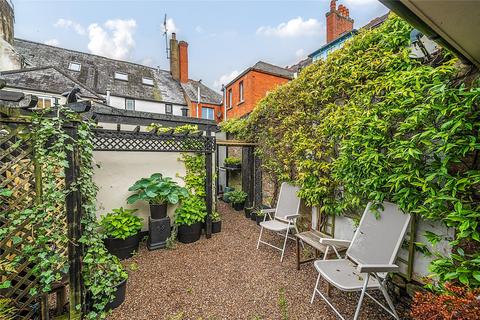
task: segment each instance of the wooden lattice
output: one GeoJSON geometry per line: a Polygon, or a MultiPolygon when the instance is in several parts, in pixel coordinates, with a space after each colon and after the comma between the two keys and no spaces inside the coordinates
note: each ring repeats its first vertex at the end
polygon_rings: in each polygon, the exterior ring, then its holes
{"type": "MultiPolygon", "coordinates": [[[[40,201],[41,179],[37,181],[35,177],[42,177],[42,164],[34,163],[31,139],[27,138],[31,128],[29,124],[4,123],[0,122],[0,189],[9,189],[13,195],[6,197],[0,197],[0,228],[3,232],[0,235],[0,282],[9,281],[12,285],[6,289],[0,290],[0,297],[10,299],[16,311],[16,319],[33,319],[41,312],[40,299],[42,294],[40,289],[35,294],[31,289],[39,287],[39,280],[33,274],[34,262],[29,262],[22,249],[26,246],[35,246],[36,230],[42,226],[21,214],[24,210],[31,209],[40,201]]],[[[54,220],[55,232],[67,232],[67,221],[63,202],[60,202],[50,214],[50,218],[54,220]]],[[[65,241],[58,243],[53,243],[51,248],[62,256],[62,263],[67,263],[68,245],[65,241]]],[[[66,182],[58,170],[57,188],[64,188],[66,182]]]]}

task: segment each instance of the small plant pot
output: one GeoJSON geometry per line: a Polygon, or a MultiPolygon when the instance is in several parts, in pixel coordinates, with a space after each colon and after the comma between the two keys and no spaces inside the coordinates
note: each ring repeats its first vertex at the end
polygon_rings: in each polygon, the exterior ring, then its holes
{"type": "Polygon", "coordinates": [[[239,211],[243,210],[244,209],[244,205],[245,203],[243,202],[241,203],[232,203],[232,206],[234,210],[239,211]]]}
{"type": "Polygon", "coordinates": [[[221,232],[221,221],[215,221],[217,222],[212,222],[212,233],[217,233],[221,232]]]}
{"type": "MultiPolygon", "coordinates": [[[[259,223],[264,221],[264,216],[256,216],[256,221],[257,225],[259,225],[261,224],[259,223]]],[[[266,221],[270,220],[268,215],[267,214],[265,221],[266,221]]]]}
{"type": "Polygon", "coordinates": [[[244,208],[245,217],[248,218],[250,218],[253,210],[253,208],[244,208]]]}
{"type": "Polygon", "coordinates": [[[140,239],[140,233],[136,234],[125,239],[109,238],[104,239],[104,243],[108,251],[112,254],[116,256],[120,259],[126,259],[132,257],[134,252],[138,251],[140,239]]]}
{"type": "Polygon", "coordinates": [[[189,226],[187,225],[182,225],[178,226],[178,230],[177,237],[178,241],[184,243],[192,243],[197,241],[200,239],[202,227],[202,223],[200,221],[189,226]]]}
{"type": "Polygon", "coordinates": [[[256,221],[256,216],[257,218],[256,212],[252,211],[250,215],[250,219],[253,221],[256,221]]]}
{"type": "Polygon", "coordinates": [[[117,287],[117,291],[116,291],[114,300],[113,300],[106,305],[105,310],[108,311],[112,310],[118,307],[124,302],[126,293],[126,289],[127,279],[118,284],[117,287]]]}
{"type": "Polygon", "coordinates": [[[152,219],[161,219],[166,217],[167,215],[167,203],[163,203],[165,204],[150,204],[150,215],[152,219]]]}

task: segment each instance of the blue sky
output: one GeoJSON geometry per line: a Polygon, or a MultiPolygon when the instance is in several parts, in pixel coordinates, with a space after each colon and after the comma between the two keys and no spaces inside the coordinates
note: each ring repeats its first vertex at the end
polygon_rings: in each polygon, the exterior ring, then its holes
{"type": "MultiPolygon", "coordinates": [[[[16,14],[15,37],[102,55],[168,69],[162,26],[165,12],[169,19],[169,29],[177,31],[177,39],[189,42],[189,72],[192,79],[201,79],[207,85],[216,89],[246,68],[261,60],[282,66],[293,64],[325,43],[325,14],[329,9],[330,0],[293,1],[254,0],[234,1],[227,0],[219,1],[163,1],[159,0],[143,1],[67,1],[13,0],[16,14]]],[[[337,0],[337,4],[343,4],[350,9],[350,15],[355,21],[354,27],[359,28],[374,18],[389,11],[377,0],[337,0]]]]}

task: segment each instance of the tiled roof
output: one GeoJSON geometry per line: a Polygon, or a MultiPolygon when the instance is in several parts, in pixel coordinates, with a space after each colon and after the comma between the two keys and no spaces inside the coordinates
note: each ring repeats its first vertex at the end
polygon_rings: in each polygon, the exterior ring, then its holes
{"type": "Polygon", "coordinates": [[[206,103],[220,105],[222,104],[222,95],[218,93],[206,86],[202,83],[198,81],[193,80],[189,80],[188,83],[182,85],[183,88],[190,100],[197,103],[198,97],[198,87],[200,87],[201,102],[206,103]]]}
{"type": "Polygon", "coordinates": [[[271,64],[261,61],[260,61],[251,67],[250,67],[245,70],[239,75],[234,79],[227,84],[226,86],[228,86],[236,81],[250,71],[256,71],[269,74],[280,77],[289,79],[293,79],[294,77],[294,72],[291,71],[285,68],[284,68],[271,64]]]}
{"type": "Polygon", "coordinates": [[[370,29],[375,28],[379,26],[388,18],[389,14],[390,13],[386,13],[386,14],[379,17],[377,17],[371,20],[371,21],[361,28],[362,29],[370,29]]]}
{"type": "Polygon", "coordinates": [[[81,88],[80,96],[87,99],[103,100],[103,98],[90,89],[74,79],[62,71],[55,67],[47,67],[29,68],[11,71],[0,72],[0,77],[6,81],[8,87],[37,91],[59,94],[61,94],[72,89],[76,86],[81,88]]]}
{"type": "Polygon", "coordinates": [[[157,69],[129,62],[116,60],[91,54],[66,49],[15,38],[14,47],[24,58],[26,63],[33,67],[54,66],[62,70],[75,80],[91,88],[99,94],[106,94],[106,90],[110,90],[112,95],[136,98],[137,99],[166,102],[185,105],[186,103],[180,83],[174,80],[169,71],[157,69]],[[114,79],[114,72],[128,73],[128,81],[114,79]],[[79,72],[70,70],[68,68],[70,62],[81,63],[81,69],[79,72]],[[142,77],[152,78],[154,82],[153,86],[142,84],[142,77]]]}
{"type": "Polygon", "coordinates": [[[288,66],[285,68],[295,73],[297,73],[301,71],[304,68],[312,64],[312,58],[310,57],[308,57],[291,66],[288,66]]]}

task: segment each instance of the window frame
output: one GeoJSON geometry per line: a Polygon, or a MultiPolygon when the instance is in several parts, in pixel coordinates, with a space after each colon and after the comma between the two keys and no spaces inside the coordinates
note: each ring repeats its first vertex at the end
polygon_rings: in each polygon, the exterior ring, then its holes
{"type": "Polygon", "coordinates": [[[117,80],[128,82],[129,81],[129,77],[128,73],[117,71],[115,71],[114,74],[114,79],[117,80]],[[125,78],[124,78],[121,76],[125,76],[125,78]]]}
{"type": "Polygon", "coordinates": [[[188,113],[189,109],[187,108],[183,108],[181,109],[182,113],[182,116],[187,117],[188,117],[188,113]]]}
{"type": "Polygon", "coordinates": [[[239,83],[239,103],[245,102],[244,101],[244,83],[242,79],[239,83]]]}
{"type": "Polygon", "coordinates": [[[82,67],[81,63],[73,61],[70,61],[68,66],[68,70],[76,72],[80,72],[82,67]],[[74,68],[71,67],[75,65],[78,66],[78,70],[74,68]]]}
{"type": "Polygon", "coordinates": [[[50,105],[49,107],[53,107],[55,104],[55,98],[50,96],[37,96],[38,99],[36,107],[39,108],[43,109],[48,108],[48,107],[45,107],[45,101],[50,101],[50,105]],[[41,101],[42,103],[42,107],[39,107],[38,105],[40,102],[41,101]]]}
{"type": "Polygon", "coordinates": [[[136,110],[135,104],[136,106],[135,99],[125,98],[125,110],[134,111],[136,110]],[[127,103],[128,101],[132,101],[133,103],[133,109],[128,109],[127,107],[127,103]]]}
{"type": "Polygon", "coordinates": [[[207,106],[202,106],[201,114],[201,118],[204,119],[211,120],[215,120],[215,112],[214,108],[206,107],[207,106]],[[204,110],[209,110],[207,114],[207,117],[204,117],[204,110]],[[208,117],[208,114],[209,116],[211,111],[211,118],[208,117]]]}
{"type": "Polygon", "coordinates": [[[154,79],[149,77],[142,77],[142,84],[145,85],[150,86],[154,86],[154,79]],[[146,82],[144,81],[148,81],[148,83],[146,82]],[[151,84],[150,82],[151,80],[151,84]]]}
{"type": "Polygon", "coordinates": [[[233,107],[233,92],[231,87],[228,91],[228,100],[229,104],[228,107],[231,108],[233,107]]]}
{"type": "Polygon", "coordinates": [[[165,114],[168,114],[172,115],[173,113],[173,104],[165,104],[165,114]],[[170,111],[168,111],[168,107],[170,107],[170,111]]]}

